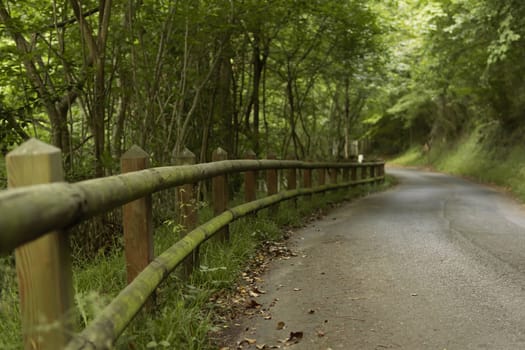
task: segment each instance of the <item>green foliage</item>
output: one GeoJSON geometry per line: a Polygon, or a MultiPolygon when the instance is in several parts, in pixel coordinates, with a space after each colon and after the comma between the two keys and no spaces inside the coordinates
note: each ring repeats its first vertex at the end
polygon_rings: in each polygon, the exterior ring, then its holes
{"type": "MultiPolygon", "coordinates": [[[[4,82],[0,92],[15,110],[24,109],[24,115],[16,115],[15,124],[31,123],[31,133],[54,143],[65,152],[68,179],[75,180],[118,172],[118,156],[131,145],[138,144],[152,154],[153,164],[165,165],[171,161],[171,156],[185,146],[197,152],[201,161],[209,160],[212,149],[218,146],[228,149],[231,158],[237,158],[250,147],[260,154],[272,152],[284,156],[290,154],[320,158],[339,156],[345,137],[359,138],[363,131],[359,126],[359,119],[371,80],[379,80],[377,71],[382,65],[379,35],[383,31],[371,6],[357,0],[331,1],[274,0],[233,2],[222,0],[184,2],[148,1],[122,3],[113,1],[105,38],[103,4],[110,1],[83,2],[81,9],[86,21],[78,21],[70,2],[51,4],[32,0],[18,1],[8,0],[2,4],[0,39],[0,75],[4,82]],[[94,60],[91,37],[98,38],[95,43],[102,62],[94,60]],[[343,109],[344,99],[350,100],[351,115],[343,109]],[[337,126],[346,123],[346,136],[337,126]],[[333,138],[338,141],[336,147],[325,140],[333,138]],[[80,30],[84,22],[91,28],[80,30]]],[[[22,140],[10,138],[5,143],[18,143],[22,140]]]]}
{"type": "Polygon", "coordinates": [[[20,312],[19,308],[18,287],[13,257],[0,257],[0,336],[0,348],[8,350],[18,349],[22,341],[19,320],[19,316],[20,312]]]}
{"type": "Polygon", "coordinates": [[[0,158],[0,189],[5,189],[7,186],[7,175],[6,171],[5,162],[4,158],[0,158]]]}
{"type": "Polygon", "coordinates": [[[419,148],[414,147],[390,162],[401,165],[431,167],[449,173],[468,177],[481,182],[495,184],[509,190],[521,200],[525,202],[525,157],[521,145],[523,141],[521,130],[516,131],[515,135],[511,136],[496,123],[482,124],[457,141],[445,144],[436,144],[428,153],[419,148]]]}
{"type": "Polygon", "coordinates": [[[449,1],[441,0],[420,1],[404,0],[379,5],[378,13],[391,14],[399,12],[399,16],[385,19],[394,30],[384,37],[390,43],[391,59],[384,86],[376,98],[379,103],[375,113],[375,126],[369,132],[380,143],[383,138],[405,138],[405,142],[393,142],[393,151],[399,150],[399,143],[406,147],[418,144],[431,144],[458,138],[465,129],[480,122],[496,121],[509,132],[522,124],[525,101],[525,91],[519,79],[525,68],[524,62],[525,52],[523,44],[525,6],[520,2],[501,3],[496,1],[466,0],[449,1]],[[377,115],[385,121],[378,121],[377,115]]]}

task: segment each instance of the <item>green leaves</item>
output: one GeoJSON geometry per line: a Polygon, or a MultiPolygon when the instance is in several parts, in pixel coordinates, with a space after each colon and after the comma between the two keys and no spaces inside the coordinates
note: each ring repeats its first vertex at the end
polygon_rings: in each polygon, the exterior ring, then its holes
{"type": "Polygon", "coordinates": [[[409,114],[422,105],[430,101],[431,101],[431,97],[424,92],[411,92],[405,95],[404,95],[398,100],[394,106],[390,107],[387,111],[387,113],[394,115],[396,114],[405,113],[409,114]]]}
{"type": "Polygon", "coordinates": [[[493,64],[506,59],[508,51],[510,50],[513,43],[519,41],[522,36],[513,29],[515,21],[509,6],[506,6],[504,11],[506,13],[503,19],[499,24],[498,33],[498,37],[489,45],[488,49],[489,55],[487,61],[487,63],[489,66],[493,64]]]}

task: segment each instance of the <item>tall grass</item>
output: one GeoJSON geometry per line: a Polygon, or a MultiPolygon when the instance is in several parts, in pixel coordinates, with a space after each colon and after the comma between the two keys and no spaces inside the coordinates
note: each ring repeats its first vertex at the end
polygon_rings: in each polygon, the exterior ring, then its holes
{"type": "Polygon", "coordinates": [[[0,189],[4,189],[7,188],[7,177],[6,170],[5,161],[4,157],[0,157],[0,189]]]}
{"type": "Polygon", "coordinates": [[[413,148],[396,158],[389,161],[393,164],[417,166],[430,166],[440,171],[471,178],[477,181],[501,186],[515,194],[520,200],[525,201],[525,153],[523,149],[522,137],[517,138],[510,135],[505,135],[494,125],[481,125],[453,143],[436,145],[428,152],[423,152],[421,147],[413,148]]]}
{"type": "Polygon", "coordinates": [[[10,257],[5,258],[0,258],[0,349],[10,350],[19,349],[22,342],[19,321],[19,303],[17,282],[13,259],[10,257]]]}
{"type": "MultiPolygon", "coordinates": [[[[226,243],[220,242],[212,238],[200,246],[200,266],[188,280],[182,280],[177,273],[171,274],[157,290],[155,298],[156,308],[151,313],[141,312],[119,339],[115,347],[119,349],[172,349],[201,350],[214,348],[208,336],[209,332],[215,328],[214,319],[219,307],[210,301],[211,296],[219,291],[227,292],[232,289],[251,259],[255,256],[261,242],[281,240],[283,236],[282,226],[301,226],[304,222],[304,218],[320,208],[326,208],[332,203],[356,197],[389,186],[387,185],[373,187],[363,186],[343,191],[336,191],[323,195],[315,195],[313,199],[303,198],[297,200],[297,206],[291,201],[281,203],[279,209],[274,216],[269,209],[259,212],[257,216],[251,216],[238,220],[230,225],[230,242],[226,243]]],[[[76,293],[75,300],[79,313],[79,328],[85,327],[125,286],[125,264],[122,249],[117,249],[108,253],[103,252],[89,260],[81,256],[74,256],[74,281],[76,293]]],[[[5,258],[0,261],[0,349],[20,349],[21,338],[16,277],[12,258],[5,258]]],[[[179,239],[180,227],[169,220],[155,230],[154,242],[156,254],[160,254],[179,239]]],[[[212,217],[211,208],[204,206],[199,213],[201,221],[212,217]]]]}

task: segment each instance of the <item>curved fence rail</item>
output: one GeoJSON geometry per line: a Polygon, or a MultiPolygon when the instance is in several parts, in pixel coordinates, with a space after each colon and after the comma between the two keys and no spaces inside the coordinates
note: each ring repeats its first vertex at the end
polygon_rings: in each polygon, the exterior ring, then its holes
{"type": "MultiPolygon", "coordinates": [[[[147,166],[147,154],[134,145],[130,154],[123,156],[122,168],[131,172],[119,175],[73,183],[62,182],[15,188],[0,192],[0,253],[7,253],[15,249],[20,286],[22,321],[25,349],[109,349],[166,276],[196,251],[201,243],[224,230],[232,221],[256,211],[296,197],[363,184],[381,182],[384,178],[384,162],[354,163],[324,162],[309,162],[286,160],[225,160],[202,164],[162,167],[133,171],[147,166]],[[72,285],[65,229],[87,219],[124,205],[131,211],[124,210],[124,220],[135,220],[133,225],[124,223],[125,244],[141,244],[138,250],[147,252],[139,256],[126,252],[129,285],[80,333],[71,336],[72,285]],[[151,194],[165,189],[180,188],[178,200],[190,202],[193,183],[212,178],[216,217],[190,231],[166,251],[153,259],[151,243],[151,194]],[[232,208],[227,208],[226,174],[245,172],[245,197],[248,202],[232,208]],[[268,196],[256,200],[254,184],[255,171],[266,171],[268,196]],[[279,169],[287,169],[287,190],[277,193],[279,169]],[[303,170],[302,188],[297,189],[297,170],[303,170]],[[317,187],[312,187],[312,169],[318,169],[317,187]],[[45,284],[50,291],[43,293],[39,284],[45,284]],[[34,270],[38,264],[51,271],[34,270]],[[330,183],[325,184],[325,176],[329,171],[330,183]],[[59,327],[41,327],[52,322],[59,327]],[[143,227],[143,232],[137,232],[137,226],[143,227]],[[342,173],[342,181],[338,181],[338,173],[342,173]]],[[[56,168],[60,161],[60,151],[32,139],[7,156],[9,187],[56,180],[51,174],[62,173],[56,168]],[[31,180],[38,165],[51,168],[43,179],[31,180]]],[[[226,159],[225,151],[219,150],[214,153],[214,159],[226,159]]],[[[190,152],[186,151],[182,164],[192,162],[190,152]]],[[[196,224],[185,222],[190,229],[196,224]]],[[[247,157],[255,158],[251,152],[247,157]]]]}
{"type": "Polygon", "coordinates": [[[275,160],[228,160],[216,162],[181,166],[160,167],[113,176],[74,183],[56,183],[26,187],[0,192],[0,253],[5,253],[26,242],[34,239],[51,230],[67,228],[93,216],[103,213],[150,194],[160,191],[226,174],[248,171],[278,169],[342,169],[378,167],[383,164],[378,162],[357,164],[351,163],[313,163],[297,161],[275,160]]]}

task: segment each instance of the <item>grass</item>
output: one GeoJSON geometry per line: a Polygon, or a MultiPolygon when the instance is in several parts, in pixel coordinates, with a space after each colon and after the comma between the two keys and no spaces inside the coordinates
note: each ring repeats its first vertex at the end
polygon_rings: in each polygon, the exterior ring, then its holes
{"type": "Polygon", "coordinates": [[[7,175],[6,170],[5,159],[4,157],[0,157],[0,190],[3,189],[7,188],[7,175]]]}
{"type": "Polygon", "coordinates": [[[0,349],[10,350],[19,349],[22,342],[20,331],[19,318],[19,305],[18,290],[16,276],[16,272],[14,268],[14,259],[9,257],[5,258],[0,258],[0,349]]]}
{"type": "MultiPolygon", "coordinates": [[[[283,236],[282,226],[301,226],[305,217],[319,208],[325,208],[334,203],[364,195],[371,192],[385,188],[390,185],[390,178],[385,184],[376,187],[362,186],[344,191],[337,191],[322,195],[316,195],[311,199],[305,198],[297,199],[297,209],[291,201],[282,204],[274,217],[268,209],[259,212],[257,216],[240,219],[230,225],[231,239],[229,243],[222,243],[212,239],[204,243],[200,250],[200,268],[187,280],[182,280],[177,273],[171,274],[157,290],[155,311],[151,314],[142,311],[118,340],[115,348],[120,349],[172,349],[205,350],[214,348],[208,336],[215,326],[214,321],[219,307],[209,300],[214,293],[232,291],[242,272],[255,255],[261,242],[269,240],[281,240],[283,236]]],[[[79,327],[84,328],[125,285],[124,257],[121,249],[107,255],[101,254],[90,260],[80,257],[74,257],[74,281],[76,292],[75,300],[79,311],[79,327]]],[[[21,333],[19,323],[18,294],[13,259],[4,257],[0,262],[0,349],[6,350],[19,349],[21,342],[21,333]]],[[[155,253],[160,253],[177,241],[179,236],[179,228],[169,220],[155,230],[155,253]]],[[[200,212],[201,221],[212,217],[211,208],[205,207],[200,212]]]]}
{"type": "Polygon", "coordinates": [[[483,183],[493,184],[505,188],[517,196],[521,201],[525,201],[525,153],[523,149],[522,140],[514,138],[510,135],[503,135],[496,125],[480,125],[453,144],[437,144],[428,152],[423,152],[421,147],[412,148],[389,162],[393,164],[409,166],[429,166],[439,171],[467,177],[483,183]]]}

